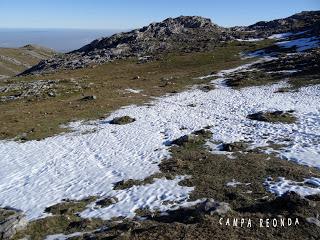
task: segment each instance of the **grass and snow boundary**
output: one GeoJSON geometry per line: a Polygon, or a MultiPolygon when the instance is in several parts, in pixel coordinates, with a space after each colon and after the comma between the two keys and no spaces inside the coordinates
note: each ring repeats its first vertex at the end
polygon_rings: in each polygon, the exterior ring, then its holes
{"type": "MultiPolygon", "coordinates": [[[[46,207],[58,203],[63,199],[80,199],[92,195],[104,197],[115,196],[120,202],[105,208],[96,209],[93,204],[81,214],[86,217],[100,217],[106,219],[118,216],[134,217],[134,211],[140,208],[164,211],[182,205],[188,204],[188,197],[193,188],[179,186],[182,176],[172,180],[158,179],[154,183],[123,190],[113,190],[114,183],[128,179],[143,179],[159,171],[158,164],[164,159],[170,157],[169,148],[167,143],[181,136],[209,125],[213,133],[212,142],[232,142],[241,141],[250,142],[252,147],[267,146],[270,141],[279,144],[288,144],[277,152],[281,156],[309,166],[320,167],[320,151],[319,147],[320,137],[320,109],[318,105],[320,101],[320,85],[302,88],[297,92],[276,93],[278,89],[284,87],[286,82],[272,85],[259,87],[252,87],[236,90],[221,85],[217,89],[207,92],[194,89],[170,96],[159,98],[147,106],[129,106],[116,111],[107,119],[85,123],[77,122],[70,125],[75,131],[74,132],[47,138],[43,140],[20,143],[12,141],[0,141],[0,166],[0,206],[11,206],[25,211],[29,219],[35,219],[44,216],[43,212],[46,207]],[[259,122],[247,119],[246,115],[260,111],[273,111],[276,110],[293,110],[298,121],[293,124],[259,122]],[[109,124],[110,120],[125,115],[135,118],[135,122],[122,126],[109,124]],[[165,201],[173,201],[175,204],[163,205],[165,201]]],[[[223,81],[223,74],[234,70],[228,70],[221,73],[218,85],[223,81]]],[[[235,69],[244,70],[248,65],[235,69]]]]}

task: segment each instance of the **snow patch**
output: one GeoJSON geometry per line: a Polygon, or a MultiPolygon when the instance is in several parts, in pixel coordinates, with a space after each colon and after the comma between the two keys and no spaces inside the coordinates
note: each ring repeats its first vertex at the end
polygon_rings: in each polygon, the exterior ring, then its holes
{"type": "Polygon", "coordinates": [[[162,212],[176,209],[182,206],[187,207],[198,203],[200,201],[188,202],[189,194],[195,188],[191,187],[184,187],[177,184],[186,177],[177,177],[173,180],[161,179],[156,179],[154,183],[140,186],[134,186],[128,189],[117,191],[113,197],[115,197],[120,201],[105,208],[98,208],[93,204],[80,215],[83,217],[89,218],[94,217],[99,217],[103,219],[109,219],[113,217],[118,217],[122,216],[129,217],[134,217],[136,209],[147,209],[153,211],[158,210],[162,212]],[[169,202],[171,203],[164,204],[164,203],[169,202]]]}
{"type": "Polygon", "coordinates": [[[296,47],[298,52],[300,52],[311,49],[319,47],[319,39],[316,37],[310,37],[308,38],[301,38],[293,40],[288,41],[284,41],[276,43],[279,47],[287,48],[296,47]]]}
{"type": "Polygon", "coordinates": [[[290,32],[288,32],[286,33],[274,34],[268,37],[268,39],[281,39],[286,38],[294,34],[290,32]]]}
{"type": "Polygon", "coordinates": [[[231,179],[233,180],[229,182],[226,184],[226,186],[231,187],[237,187],[239,185],[246,185],[247,186],[251,184],[252,183],[242,183],[238,181],[234,180],[236,179],[231,179]]]}
{"type": "Polygon", "coordinates": [[[290,32],[277,34],[274,34],[268,37],[268,39],[282,39],[287,38],[291,36],[295,36],[303,34],[309,31],[302,31],[300,32],[294,33],[290,32]]]}
{"type": "Polygon", "coordinates": [[[69,235],[61,234],[57,234],[46,236],[45,240],[66,240],[73,237],[78,237],[91,232],[74,232],[76,233],[68,234],[69,235]]]}
{"type": "Polygon", "coordinates": [[[264,38],[249,38],[247,39],[236,39],[237,41],[242,42],[255,42],[264,40],[264,38]]]}
{"type": "Polygon", "coordinates": [[[319,178],[315,178],[305,179],[304,181],[300,182],[299,182],[288,180],[282,177],[279,177],[275,182],[271,179],[266,179],[265,184],[269,191],[273,193],[278,196],[280,196],[284,194],[284,193],[288,191],[292,191],[297,193],[302,196],[312,195],[320,193],[320,180],[319,178]]]}

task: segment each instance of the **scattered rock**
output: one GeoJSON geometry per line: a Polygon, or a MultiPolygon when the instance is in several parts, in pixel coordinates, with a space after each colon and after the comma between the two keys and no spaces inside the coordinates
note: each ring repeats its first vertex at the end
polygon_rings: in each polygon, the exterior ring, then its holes
{"type": "Polygon", "coordinates": [[[172,144],[179,145],[177,146],[182,146],[187,143],[196,143],[202,140],[199,137],[199,136],[192,134],[188,135],[181,136],[181,137],[177,139],[172,141],[172,144]]]}
{"type": "Polygon", "coordinates": [[[114,124],[123,125],[131,123],[135,121],[136,121],[136,119],[129,116],[123,116],[121,117],[117,117],[110,121],[110,124],[114,124]]]}
{"type": "Polygon", "coordinates": [[[14,209],[8,208],[0,208],[0,239],[6,240],[7,239],[11,239],[12,236],[18,231],[22,229],[26,226],[27,222],[27,221],[22,211],[14,209]]]}
{"type": "Polygon", "coordinates": [[[212,136],[212,132],[208,130],[208,126],[207,126],[203,129],[202,129],[192,132],[192,134],[199,136],[206,139],[211,137],[212,136]]]}
{"type": "Polygon", "coordinates": [[[141,64],[149,62],[153,60],[153,56],[141,56],[143,57],[138,57],[138,64],[141,64]]]}
{"type": "Polygon", "coordinates": [[[51,97],[55,97],[57,95],[53,92],[48,92],[48,96],[51,97]]]}
{"type": "Polygon", "coordinates": [[[224,215],[230,211],[231,211],[230,205],[228,203],[222,202],[218,202],[213,199],[207,199],[201,204],[200,205],[200,210],[201,210],[206,213],[210,213],[210,215],[216,215],[214,214],[220,215],[224,215]]]}
{"type": "Polygon", "coordinates": [[[212,85],[203,85],[199,86],[199,89],[205,92],[208,92],[215,89],[216,88],[212,85]]]}
{"type": "Polygon", "coordinates": [[[186,106],[191,107],[196,107],[196,104],[191,103],[193,104],[189,104],[186,106]]]}
{"type": "Polygon", "coordinates": [[[188,135],[184,135],[177,139],[172,141],[171,144],[174,144],[179,146],[183,146],[188,143],[203,143],[205,139],[206,139],[212,136],[212,133],[209,131],[204,129],[200,129],[202,130],[195,131],[188,135]]]}
{"type": "Polygon", "coordinates": [[[225,143],[221,144],[220,149],[222,151],[232,152],[237,151],[242,151],[246,150],[247,146],[247,144],[242,142],[236,142],[232,143],[225,143]]]}
{"type": "Polygon", "coordinates": [[[81,100],[86,101],[95,100],[98,98],[94,95],[88,95],[90,96],[86,96],[81,99],[81,100]]]}
{"type": "Polygon", "coordinates": [[[96,204],[97,205],[101,207],[103,207],[103,208],[116,203],[118,202],[118,199],[116,197],[113,197],[109,198],[105,198],[97,201],[96,204]]]}

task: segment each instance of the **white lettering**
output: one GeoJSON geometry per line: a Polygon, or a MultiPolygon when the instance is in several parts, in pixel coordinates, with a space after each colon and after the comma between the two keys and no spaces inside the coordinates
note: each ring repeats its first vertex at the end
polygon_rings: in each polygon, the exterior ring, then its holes
{"type": "Polygon", "coordinates": [[[272,225],[273,227],[277,227],[277,219],[275,217],[272,221],[272,225]]]}
{"type": "Polygon", "coordinates": [[[246,226],[251,228],[252,225],[251,220],[252,219],[249,219],[247,224],[248,225],[246,226]]]}
{"type": "Polygon", "coordinates": [[[269,228],[269,219],[266,219],[265,223],[266,221],[266,227],[269,228]]]}

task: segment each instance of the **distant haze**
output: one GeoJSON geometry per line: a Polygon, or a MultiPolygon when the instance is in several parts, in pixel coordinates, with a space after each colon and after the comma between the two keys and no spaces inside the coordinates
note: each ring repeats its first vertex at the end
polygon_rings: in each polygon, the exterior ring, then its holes
{"type": "Polygon", "coordinates": [[[0,47],[20,47],[29,44],[36,44],[45,47],[51,48],[57,51],[62,52],[66,52],[71,51],[77,49],[90,42],[98,38],[103,37],[109,36],[115,33],[120,32],[120,30],[101,30],[67,29],[0,29],[0,47]]]}

